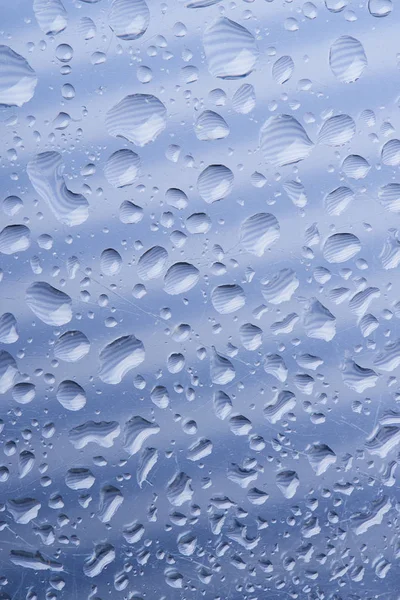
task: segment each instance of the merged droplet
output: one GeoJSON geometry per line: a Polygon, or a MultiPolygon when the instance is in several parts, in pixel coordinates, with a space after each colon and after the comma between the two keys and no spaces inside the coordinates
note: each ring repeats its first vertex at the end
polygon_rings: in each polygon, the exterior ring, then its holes
{"type": "Polygon", "coordinates": [[[85,447],[90,443],[96,444],[105,448],[109,448],[113,445],[115,440],[120,435],[120,428],[119,423],[115,421],[108,422],[100,421],[102,422],[86,421],[86,422],[70,430],[67,437],[76,449],[81,449],[85,447]]]}
{"type": "Polygon", "coordinates": [[[263,412],[265,417],[270,423],[274,424],[281,420],[284,416],[294,409],[296,405],[296,398],[292,391],[286,390],[277,393],[272,403],[267,404],[263,412]]]}
{"type": "Polygon", "coordinates": [[[295,495],[298,487],[300,483],[300,479],[295,471],[285,470],[287,471],[280,471],[276,476],[276,484],[286,499],[291,499],[295,495]]]}
{"type": "Polygon", "coordinates": [[[181,506],[185,503],[191,500],[194,492],[192,486],[192,480],[186,473],[182,472],[178,472],[168,483],[166,491],[166,495],[170,503],[174,506],[181,506]]]}
{"type": "Polygon", "coordinates": [[[249,351],[254,351],[258,349],[262,345],[262,341],[263,333],[262,329],[250,323],[245,323],[240,327],[239,332],[240,337],[242,345],[249,351]]]}
{"type": "Polygon", "coordinates": [[[240,241],[246,251],[257,256],[262,256],[266,250],[272,246],[280,238],[280,227],[278,221],[275,216],[269,213],[257,213],[244,220],[240,228],[240,241]]]}
{"type": "Polygon", "coordinates": [[[115,560],[116,555],[114,546],[108,543],[102,543],[97,545],[96,545],[90,557],[85,563],[83,567],[83,571],[86,576],[90,578],[95,577],[101,574],[104,569],[115,560]]]}
{"type": "Polygon", "coordinates": [[[337,460],[337,456],[329,446],[323,443],[313,443],[306,447],[306,452],[310,465],[318,477],[326,472],[330,465],[335,464],[337,460]]]}
{"type": "Polygon", "coordinates": [[[64,325],[70,322],[72,318],[72,300],[67,294],[55,288],[46,282],[36,282],[27,288],[25,296],[26,304],[39,319],[46,324],[53,326],[59,326],[64,325]]]}
{"type": "Polygon", "coordinates": [[[124,434],[124,450],[132,456],[140,451],[144,443],[150,436],[158,434],[160,432],[160,428],[158,424],[150,422],[140,416],[134,416],[125,423],[124,434]]]}
{"type": "Polygon", "coordinates": [[[315,298],[311,298],[305,308],[303,316],[303,324],[306,335],[310,338],[323,340],[327,342],[331,341],[336,334],[336,318],[326,307],[315,298]]]}
{"type": "Polygon", "coordinates": [[[133,335],[126,335],[115,340],[103,348],[99,355],[100,366],[99,371],[99,378],[105,383],[115,385],[119,384],[128,372],[141,364],[145,359],[145,349],[143,343],[133,335]]]}
{"type": "Polygon", "coordinates": [[[262,286],[261,291],[264,298],[269,303],[277,305],[290,300],[297,289],[300,283],[295,273],[292,269],[286,268],[279,271],[275,274],[262,286]]]}
{"type": "Polygon", "coordinates": [[[349,388],[360,394],[361,394],[367,389],[375,387],[378,379],[378,374],[373,369],[362,367],[349,357],[345,362],[342,372],[343,381],[349,388]]]}
{"type": "Polygon", "coordinates": [[[62,223],[71,227],[79,225],[86,221],[89,215],[89,206],[88,202],[84,196],[73,192],[68,189],[62,175],[64,169],[64,165],[62,157],[58,152],[52,151],[39,154],[28,163],[27,168],[27,172],[30,180],[33,186],[42,199],[45,200],[56,218],[62,223]]]}
{"type": "Polygon", "coordinates": [[[235,378],[236,374],[235,369],[232,363],[225,357],[219,354],[213,346],[212,350],[212,354],[210,366],[210,373],[211,379],[214,384],[221,385],[225,385],[231,382],[235,378]]]}

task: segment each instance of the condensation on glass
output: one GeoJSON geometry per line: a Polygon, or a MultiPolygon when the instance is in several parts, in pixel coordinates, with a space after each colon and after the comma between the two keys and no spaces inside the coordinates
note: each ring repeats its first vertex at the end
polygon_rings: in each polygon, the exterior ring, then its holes
{"type": "Polygon", "coordinates": [[[0,598],[24,600],[192,600],[365,600],[397,598],[400,549],[399,461],[400,457],[400,280],[400,215],[399,8],[394,0],[172,0],[14,0],[0,5],[0,392],[1,396],[0,493],[0,598]]]}

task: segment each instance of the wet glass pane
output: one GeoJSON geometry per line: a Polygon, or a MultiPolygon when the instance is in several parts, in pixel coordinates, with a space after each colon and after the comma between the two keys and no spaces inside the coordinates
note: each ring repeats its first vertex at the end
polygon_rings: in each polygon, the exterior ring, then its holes
{"type": "Polygon", "coordinates": [[[2,0],[0,7],[0,404],[0,600],[348,600],[397,599],[399,586],[400,334],[400,234],[399,5],[393,0],[43,0],[2,0]]]}

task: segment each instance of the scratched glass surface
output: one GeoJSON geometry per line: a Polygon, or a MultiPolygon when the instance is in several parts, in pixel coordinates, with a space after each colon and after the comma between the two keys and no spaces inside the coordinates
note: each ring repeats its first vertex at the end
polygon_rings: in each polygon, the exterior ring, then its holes
{"type": "Polygon", "coordinates": [[[399,51],[400,8],[395,0],[27,0],[0,1],[0,401],[0,600],[286,600],[395,600],[399,598],[400,520],[400,386],[398,380],[400,365],[400,124],[399,51]]]}

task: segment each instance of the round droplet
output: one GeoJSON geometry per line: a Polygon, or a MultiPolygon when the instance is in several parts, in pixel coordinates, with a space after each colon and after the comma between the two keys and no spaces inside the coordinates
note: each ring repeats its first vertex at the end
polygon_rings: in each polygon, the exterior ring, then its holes
{"type": "Polygon", "coordinates": [[[355,134],[356,129],[354,121],[349,115],[344,114],[334,116],[326,120],[319,131],[318,139],[319,143],[325,144],[331,146],[340,146],[345,144],[351,140],[355,134]]]}
{"type": "Polygon", "coordinates": [[[197,182],[197,189],[202,199],[209,204],[221,200],[230,194],[233,188],[234,178],[232,171],[224,165],[218,164],[207,166],[199,176],[197,182]]]}
{"type": "Polygon", "coordinates": [[[24,225],[8,225],[0,233],[0,253],[9,255],[27,250],[30,247],[31,241],[29,228],[24,225]]]}
{"type": "Polygon", "coordinates": [[[303,13],[305,17],[312,20],[316,18],[318,16],[318,12],[317,8],[314,3],[310,2],[305,2],[305,3],[302,8],[303,13]]]}
{"type": "MultiPolygon", "coordinates": [[[[367,160],[361,156],[352,154],[346,157],[342,165],[342,169],[346,176],[353,179],[357,180],[362,179],[367,175],[371,167],[367,160]]],[[[399,160],[400,158],[400,151],[399,153],[399,160]]]]}
{"type": "Polygon", "coordinates": [[[103,274],[107,276],[112,276],[118,274],[122,267],[122,259],[120,254],[114,249],[109,248],[103,251],[100,258],[100,267],[103,274]]]}
{"type": "Polygon", "coordinates": [[[148,83],[153,79],[153,75],[152,70],[148,67],[143,65],[137,68],[136,75],[139,82],[144,84],[148,83]]]}
{"type": "Polygon", "coordinates": [[[75,96],[75,89],[72,85],[67,83],[63,85],[61,90],[63,98],[69,100],[74,98],[75,96]]]}
{"type": "Polygon", "coordinates": [[[173,207],[179,210],[185,209],[188,205],[188,198],[186,194],[181,190],[177,188],[170,188],[166,191],[165,198],[168,205],[173,207]]]}
{"type": "Polygon", "coordinates": [[[229,127],[223,117],[214,111],[206,110],[198,117],[195,123],[194,128],[197,138],[202,141],[212,141],[226,138],[230,133],[229,127]]]}
{"type": "Polygon", "coordinates": [[[84,17],[79,20],[78,26],[78,32],[85,40],[89,40],[95,37],[96,33],[96,26],[93,20],[89,17],[84,17]]]}
{"type": "Polygon", "coordinates": [[[73,57],[73,48],[68,44],[63,43],[65,44],[60,44],[56,49],[56,56],[59,61],[65,63],[70,61],[73,57]]]}
{"type": "Polygon", "coordinates": [[[276,83],[283,84],[288,81],[291,77],[293,73],[294,67],[294,62],[290,56],[283,56],[275,62],[272,69],[272,75],[276,83]]]}
{"type": "Polygon", "coordinates": [[[68,23],[67,12],[61,0],[34,0],[33,5],[33,10],[38,24],[41,30],[46,34],[56,35],[65,29],[68,23]]]}
{"type": "Polygon", "coordinates": [[[145,33],[149,25],[150,19],[150,12],[145,0],[113,0],[108,17],[108,24],[118,38],[127,41],[138,39],[145,33]]]}
{"type": "Polygon", "coordinates": [[[394,139],[387,142],[383,147],[381,153],[381,159],[383,163],[388,166],[400,166],[400,140],[394,139]]]}
{"type": "Polygon", "coordinates": [[[253,35],[245,28],[239,24],[225,17],[222,17],[213,22],[205,31],[203,37],[203,43],[209,70],[212,76],[224,79],[234,79],[247,76],[253,69],[257,61],[259,54],[257,44],[253,35]]]}
{"type": "Polygon", "coordinates": [[[369,0],[368,4],[368,8],[371,15],[378,18],[385,17],[391,13],[393,8],[393,4],[392,0],[369,0]]]}
{"type": "Polygon", "coordinates": [[[90,349],[90,343],[87,337],[80,331],[72,330],[65,333],[59,337],[54,346],[54,354],[57,359],[67,362],[75,363],[79,361],[87,355],[90,349]]]}
{"type": "Polygon", "coordinates": [[[135,94],[127,96],[107,112],[106,119],[106,126],[109,134],[115,137],[122,137],[140,147],[154,141],[166,127],[166,121],[167,113],[166,108],[162,102],[153,95],[141,94],[135,94]]]}
{"type": "Polygon", "coordinates": [[[86,402],[86,394],[84,389],[80,385],[73,381],[69,380],[61,381],[56,393],[56,398],[65,409],[71,411],[79,411],[85,406],[86,402]]]}
{"type": "Polygon", "coordinates": [[[168,258],[168,252],[162,246],[155,246],[151,248],[140,257],[137,268],[137,273],[140,278],[145,281],[155,279],[161,276],[165,268],[168,258]]]}
{"type": "Polygon", "coordinates": [[[10,353],[4,350],[0,350],[0,394],[3,394],[7,392],[14,386],[15,380],[18,374],[18,370],[16,361],[10,353]]]}
{"type": "Polygon", "coordinates": [[[60,326],[69,323],[72,318],[72,308],[71,310],[72,300],[68,295],[45,282],[36,282],[27,288],[25,299],[28,306],[37,317],[46,324],[53,326],[60,326]]]}
{"type": "Polygon", "coordinates": [[[27,382],[23,382],[15,385],[12,390],[12,394],[13,398],[17,403],[22,404],[27,404],[33,401],[36,395],[35,385],[27,382]]]}
{"type": "Polygon", "coordinates": [[[325,4],[327,9],[331,12],[335,13],[343,11],[346,7],[348,3],[348,0],[325,0],[325,4]]]}
{"type": "Polygon", "coordinates": [[[243,288],[235,283],[231,285],[222,285],[217,287],[212,291],[211,298],[212,304],[216,311],[221,314],[229,314],[238,311],[245,305],[246,297],[243,288]]]}
{"type": "Polygon", "coordinates": [[[15,216],[23,207],[23,201],[17,196],[7,196],[3,201],[2,206],[3,212],[7,215],[11,217],[15,216]]]}
{"type": "Polygon", "coordinates": [[[361,249],[361,244],[359,240],[355,235],[348,233],[338,233],[329,237],[324,244],[323,251],[324,258],[330,263],[340,263],[348,261],[356,255],[361,249]]]}
{"type": "Polygon", "coordinates": [[[387,210],[391,212],[398,213],[400,212],[400,184],[392,183],[381,187],[378,192],[379,200],[382,206],[387,210]]]}
{"type": "Polygon", "coordinates": [[[122,223],[127,224],[136,224],[140,222],[143,218],[143,209],[132,202],[127,200],[120,205],[119,212],[119,217],[122,223]]]}
{"type": "Polygon", "coordinates": [[[251,112],[255,107],[256,103],[256,98],[255,91],[253,86],[249,84],[242,84],[235,93],[232,99],[232,106],[235,111],[240,114],[247,114],[251,112]]]}
{"type": "Polygon", "coordinates": [[[265,122],[260,131],[260,146],[266,162],[276,166],[283,166],[296,163],[308,157],[314,145],[301,125],[293,116],[282,114],[280,115],[271,117],[265,122]]]}
{"type": "Polygon", "coordinates": [[[189,233],[194,234],[205,234],[210,230],[211,226],[211,219],[207,214],[203,213],[195,213],[191,215],[186,219],[186,228],[189,233]]]}
{"type": "Polygon", "coordinates": [[[17,323],[15,316],[11,313],[5,313],[0,316],[0,343],[7,344],[11,344],[16,342],[19,338],[17,323]]]}
{"type": "Polygon", "coordinates": [[[367,66],[367,60],[364,49],[360,41],[353,37],[345,35],[338,38],[332,45],[330,49],[329,62],[332,71],[338,80],[344,83],[349,83],[354,82],[360,77],[367,66]]]}
{"type": "Polygon", "coordinates": [[[262,256],[266,250],[274,244],[280,238],[280,226],[275,216],[269,213],[258,213],[249,217],[241,224],[240,231],[240,241],[246,251],[257,256],[262,256]]]}
{"type": "Polygon", "coordinates": [[[337,216],[343,213],[347,208],[354,198],[354,192],[349,188],[344,186],[340,186],[325,196],[325,206],[327,211],[329,215],[333,215],[337,216]]]}
{"type": "Polygon", "coordinates": [[[171,295],[176,295],[185,293],[194,287],[198,282],[200,275],[199,270],[192,264],[184,262],[179,262],[171,266],[168,270],[164,278],[164,288],[167,293],[171,295]]]}
{"type": "Polygon", "coordinates": [[[30,66],[25,58],[15,52],[9,47],[4,45],[0,45],[0,105],[12,106],[16,106],[20,107],[32,99],[37,83],[37,77],[34,70],[30,66]]]}
{"type": "Polygon", "coordinates": [[[109,183],[116,188],[124,187],[132,184],[139,175],[140,167],[140,158],[136,153],[128,149],[122,149],[113,153],[108,159],[104,167],[104,173],[109,183]]]}

